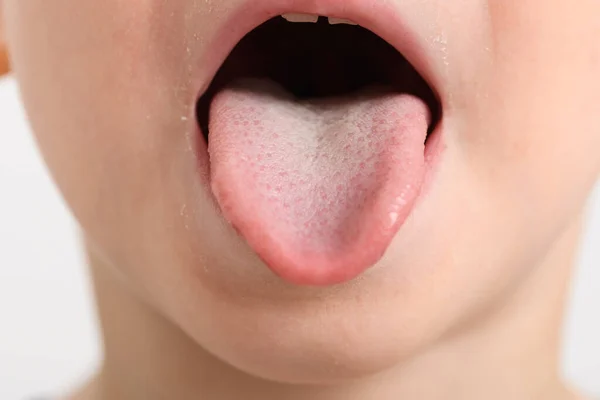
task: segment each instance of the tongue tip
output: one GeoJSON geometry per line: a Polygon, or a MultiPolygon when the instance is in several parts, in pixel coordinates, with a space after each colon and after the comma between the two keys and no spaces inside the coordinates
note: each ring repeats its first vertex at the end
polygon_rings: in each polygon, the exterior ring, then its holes
{"type": "Polygon", "coordinates": [[[343,251],[344,254],[305,254],[298,253],[292,254],[281,251],[276,256],[272,251],[263,253],[263,255],[269,254],[269,257],[262,257],[259,250],[258,255],[274,274],[283,280],[294,285],[320,287],[338,285],[355,279],[374,265],[382,256],[382,252],[366,250],[343,251]]]}
{"type": "Polygon", "coordinates": [[[300,245],[294,241],[264,231],[260,232],[252,229],[236,229],[253,251],[262,261],[274,275],[288,283],[299,286],[326,287],[345,283],[355,279],[373,267],[381,260],[394,237],[401,224],[396,224],[392,226],[385,226],[367,223],[359,236],[354,240],[334,249],[324,250],[319,250],[300,245]]]}
{"type": "Polygon", "coordinates": [[[338,285],[353,280],[361,274],[361,271],[353,272],[349,269],[327,270],[326,269],[322,270],[315,269],[311,274],[307,274],[307,270],[294,269],[284,273],[277,274],[278,277],[285,281],[297,286],[316,287],[328,287],[338,285]]]}
{"type": "Polygon", "coordinates": [[[351,241],[327,250],[312,248],[297,237],[290,237],[274,229],[267,223],[268,219],[257,218],[256,211],[250,208],[236,207],[232,204],[248,203],[231,200],[232,193],[213,181],[213,192],[221,208],[222,213],[231,226],[273,274],[288,283],[299,286],[325,287],[337,285],[353,280],[372,267],[381,259],[400,226],[403,218],[398,218],[393,225],[375,218],[361,224],[360,234],[351,241]]]}

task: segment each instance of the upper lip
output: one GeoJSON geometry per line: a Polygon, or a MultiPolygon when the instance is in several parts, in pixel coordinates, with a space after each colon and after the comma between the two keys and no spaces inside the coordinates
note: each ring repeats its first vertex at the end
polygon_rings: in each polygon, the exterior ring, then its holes
{"type": "Polygon", "coordinates": [[[414,2],[401,2],[354,0],[244,0],[235,7],[228,11],[225,18],[221,18],[213,39],[200,59],[202,72],[196,78],[197,94],[198,98],[204,94],[219,69],[235,46],[252,30],[273,17],[289,13],[300,13],[348,19],[373,32],[396,48],[413,66],[434,91],[437,97],[441,82],[435,72],[435,47],[428,38],[429,33],[426,27],[421,27],[408,17],[416,15],[410,12],[409,7],[415,7],[414,2]]]}

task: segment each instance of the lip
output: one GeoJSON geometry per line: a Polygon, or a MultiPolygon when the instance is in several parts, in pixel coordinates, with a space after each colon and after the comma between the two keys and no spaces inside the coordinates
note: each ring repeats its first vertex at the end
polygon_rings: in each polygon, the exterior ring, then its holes
{"type": "MultiPolygon", "coordinates": [[[[437,171],[445,145],[443,138],[444,124],[444,103],[439,90],[443,85],[443,75],[437,73],[437,49],[432,41],[428,40],[428,30],[410,29],[407,20],[406,8],[386,2],[366,2],[362,0],[244,0],[236,7],[230,10],[215,31],[214,39],[208,43],[206,51],[201,55],[197,65],[202,65],[192,83],[198,89],[194,104],[207,91],[219,69],[236,46],[251,31],[272,18],[289,13],[298,13],[340,18],[351,20],[374,33],[394,47],[416,70],[431,88],[440,105],[440,114],[434,130],[429,133],[424,152],[425,172],[421,188],[403,220],[409,216],[429,191],[437,171]]],[[[197,125],[197,155],[206,189],[210,192],[210,165],[207,144],[202,138],[202,132],[197,125]]],[[[302,285],[320,286],[341,283],[354,278],[359,274],[353,270],[336,278],[328,277],[321,281],[315,278],[305,282],[290,272],[284,277],[289,281],[302,285]]],[[[208,195],[214,201],[215,209],[220,209],[214,195],[208,195]]],[[[405,224],[401,222],[394,230],[399,230],[405,224]]]]}

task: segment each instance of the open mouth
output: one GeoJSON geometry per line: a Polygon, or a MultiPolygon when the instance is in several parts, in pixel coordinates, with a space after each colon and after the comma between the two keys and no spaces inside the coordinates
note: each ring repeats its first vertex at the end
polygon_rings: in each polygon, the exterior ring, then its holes
{"type": "Polygon", "coordinates": [[[225,218],[277,275],[296,284],[329,285],[352,279],[379,261],[396,233],[410,213],[420,193],[426,171],[425,148],[441,117],[441,106],[433,90],[399,51],[374,33],[349,21],[309,15],[294,14],[272,18],[247,34],[232,51],[197,104],[198,123],[208,146],[212,192],[225,218]]]}
{"type": "Polygon", "coordinates": [[[350,21],[323,17],[295,14],[287,17],[292,23],[282,17],[275,17],[257,27],[242,39],[222,65],[210,86],[198,102],[197,111],[198,121],[207,143],[209,139],[209,116],[210,106],[215,94],[234,81],[246,78],[267,79],[280,85],[287,91],[300,100],[304,99],[348,96],[370,86],[378,86],[400,93],[412,94],[424,100],[430,110],[432,118],[429,131],[433,131],[441,115],[441,107],[433,91],[410,63],[394,47],[372,32],[350,21]]]}

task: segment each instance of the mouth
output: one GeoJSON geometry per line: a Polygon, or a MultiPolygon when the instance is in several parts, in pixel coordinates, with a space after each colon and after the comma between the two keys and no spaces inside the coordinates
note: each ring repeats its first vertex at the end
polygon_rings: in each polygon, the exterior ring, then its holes
{"type": "Polygon", "coordinates": [[[348,20],[299,14],[290,14],[270,19],[247,34],[236,46],[218,71],[209,88],[199,100],[197,110],[198,122],[208,144],[210,131],[209,122],[210,107],[215,95],[236,80],[268,80],[276,84],[300,101],[304,100],[351,96],[368,87],[378,87],[419,97],[428,105],[433,120],[428,130],[433,131],[440,116],[440,105],[433,91],[410,63],[394,47],[372,32],[348,20]]]}
{"type": "Polygon", "coordinates": [[[434,158],[442,110],[437,94],[417,70],[398,49],[372,31],[348,19],[310,14],[283,14],[264,18],[265,22],[250,29],[232,49],[197,102],[197,121],[207,146],[212,193],[224,218],[276,275],[293,284],[319,286],[338,284],[355,278],[380,260],[420,197],[434,158]]]}

